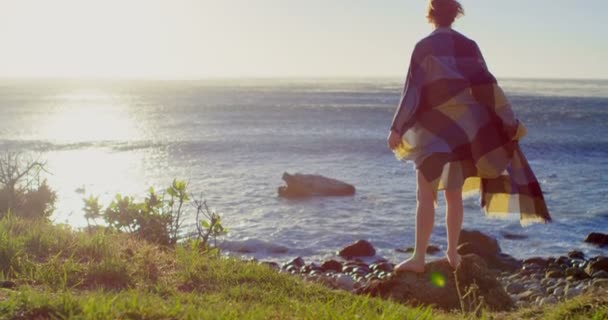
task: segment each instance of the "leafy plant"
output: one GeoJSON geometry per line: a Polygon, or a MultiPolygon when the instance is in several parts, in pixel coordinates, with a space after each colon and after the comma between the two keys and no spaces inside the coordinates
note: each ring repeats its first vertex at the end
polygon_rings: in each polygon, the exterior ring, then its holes
{"type": "MultiPolygon", "coordinates": [[[[104,211],[98,197],[91,196],[84,199],[84,210],[86,221],[92,220],[96,223],[96,218],[103,218],[109,228],[122,232],[135,234],[144,239],[160,245],[175,245],[181,238],[183,221],[189,207],[190,197],[187,191],[187,182],[180,180],[174,179],[169,187],[160,195],[151,187],[144,200],[139,202],[132,197],[118,194],[104,211]]],[[[197,222],[197,229],[204,228],[198,231],[202,235],[203,245],[207,248],[210,235],[215,241],[219,235],[224,235],[227,231],[221,224],[220,216],[212,211],[202,202],[194,202],[201,204],[197,206],[197,222]],[[201,215],[209,220],[199,220],[201,215]]]]}
{"type": "Polygon", "coordinates": [[[214,246],[217,247],[217,237],[224,235],[229,231],[222,224],[220,215],[214,211],[210,210],[205,200],[200,199],[194,201],[196,209],[196,222],[198,237],[201,241],[201,245],[205,248],[209,248],[209,238],[212,237],[214,242],[214,246]]]}

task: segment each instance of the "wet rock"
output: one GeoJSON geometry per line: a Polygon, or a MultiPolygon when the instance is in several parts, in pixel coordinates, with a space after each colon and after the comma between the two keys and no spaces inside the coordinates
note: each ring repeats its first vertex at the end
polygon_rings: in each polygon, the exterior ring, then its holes
{"type": "Polygon", "coordinates": [[[303,258],[299,257],[297,257],[287,262],[283,265],[283,269],[286,269],[290,267],[290,266],[295,268],[299,270],[299,269],[305,265],[303,258]]]}
{"type": "Polygon", "coordinates": [[[335,260],[328,260],[323,263],[321,267],[326,273],[328,271],[341,272],[342,268],[343,267],[341,263],[335,260]]]}
{"type": "Polygon", "coordinates": [[[501,233],[504,238],[510,240],[521,240],[526,239],[529,237],[526,235],[524,235],[512,233],[505,231],[501,232],[501,233]]]}
{"type": "Polygon", "coordinates": [[[486,308],[497,311],[508,310],[513,306],[513,302],[496,277],[496,273],[489,269],[483,259],[476,255],[465,255],[456,271],[451,268],[445,259],[428,263],[425,267],[425,272],[420,274],[408,272],[394,275],[388,279],[376,281],[372,281],[356,291],[357,293],[388,298],[405,303],[433,305],[447,310],[460,309],[460,304],[454,274],[456,274],[461,292],[467,292],[475,282],[477,297],[483,296],[486,308]]]}
{"type": "Polygon", "coordinates": [[[322,271],[321,267],[316,264],[312,263],[310,265],[306,265],[301,267],[300,269],[300,273],[306,274],[310,273],[314,271],[318,272],[322,271]]]}
{"type": "Polygon", "coordinates": [[[608,234],[606,234],[594,232],[589,234],[588,235],[584,241],[584,242],[592,244],[597,246],[602,247],[608,246],[608,234]]]}
{"type": "Polygon", "coordinates": [[[578,250],[573,250],[568,253],[567,256],[572,259],[580,259],[584,260],[585,258],[585,256],[583,252],[578,250]]]}
{"type": "Polygon", "coordinates": [[[284,173],[282,178],[286,182],[287,186],[278,187],[278,193],[280,197],[291,198],[297,198],[319,196],[352,196],[355,192],[355,187],[347,183],[337,180],[318,175],[300,174],[296,174],[292,175],[288,173],[284,173]]]}
{"type": "Polygon", "coordinates": [[[370,265],[369,267],[371,271],[375,273],[386,272],[392,272],[394,268],[394,265],[388,262],[381,262],[379,263],[375,263],[370,265]]]}
{"type": "Polygon", "coordinates": [[[338,255],[345,258],[360,257],[370,256],[374,256],[376,252],[375,248],[368,242],[364,240],[360,240],[344,248],[338,252],[338,255]]]}

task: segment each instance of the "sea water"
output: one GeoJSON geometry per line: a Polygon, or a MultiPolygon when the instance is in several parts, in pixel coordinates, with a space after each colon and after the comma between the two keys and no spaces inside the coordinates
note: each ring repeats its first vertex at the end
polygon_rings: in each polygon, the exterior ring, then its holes
{"type": "MultiPolygon", "coordinates": [[[[400,79],[252,79],[246,80],[171,81],[1,81],[0,86],[0,152],[18,152],[30,158],[46,161],[48,182],[58,195],[53,221],[78,227],[87,226],[82,211],[84,196],[97,195],[106,206],[116,193],[142,197],[150,186],[161,190],[175,178],[186,180],[193,196],[205,198],[209,205],[222,215],[223,224],[231,230],[224,240],[223,247],[257,258],[280,261],[298,256],[317,261],[332,255],[342,246],[359,239],[369,240],[378,250],[378,254],[394,261],[406,257],[394,250],[414,244],[415,182],[412,165],[398,162],[386,146],[386,137],[402,87],[400,79]],[[276,197],[283,172],[321,174],[354,184],[358,191],[354,197],[289,200],[276,197]]],[[[521,227],[516,215],[503,219],[489,219],[480,211],[477,197],[465,200],[465,228],[476,229],[496,237],[504,251],[516,257],[562,255],[573,249],[580,249],[589,255],[606,254],[603,250],[583,243],[586,234],[593,231],[608,232],[608,81],[590,80],[540,80],[506,79],[501,81],[517,115],[530,131],[521,144],[541,184],[554,222],[521,227]],[[505,234],[522,235],[524,240],[506,240],[505,234]]],[[[445,249],[444,202],[440,199],[431,243],[445,249]]],[[[187,217],[192,229],[193,217],[187,217]]]]}

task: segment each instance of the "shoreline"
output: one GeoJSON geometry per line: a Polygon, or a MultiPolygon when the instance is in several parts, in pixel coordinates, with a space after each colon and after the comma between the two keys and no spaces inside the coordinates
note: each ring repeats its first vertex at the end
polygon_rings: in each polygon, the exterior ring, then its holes
{"type": "MultiPolygon", "coordinates": [[[[602,255],[587,257],[580,250],[571,250],[567,255],[556,257],[535,257],[524,259],[516,259],[501,250],[496,239],[477,231],[462,230],[467,234],[464,239],[486,243],[476,245],[461,238],[459,249],[461,255],[475,255],[481,258],[517,308],[551,305],[581,296],[599,288],[608,289],[608,257],[602,255]]],[[[251,259],[247,260],[264,265],[278,272],[297,276],[307,281],[320,283],[331,288],[356,293],[367,287],[392,280],[395,276],[393,270],[395,263],[376,255],[373,246],[365,241],[363,249],[359,245],[361,241],[346,247],[339,251],[351,249],[355,247],[359,250],[368,250],[371,255],[347,256],[338,254],[319,263],[307,263],[301,256],[281,263],[251,259]]],[[[441,253],[439,247],[429,246],[426,254],[441,253]]],[[[445,258],[427,259],[427,265],[444,262],[445,258]]]]}

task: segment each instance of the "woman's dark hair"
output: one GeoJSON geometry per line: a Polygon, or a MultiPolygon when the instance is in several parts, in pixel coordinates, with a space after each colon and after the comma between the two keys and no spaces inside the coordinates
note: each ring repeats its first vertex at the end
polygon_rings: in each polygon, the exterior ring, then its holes
{"type": "Polygon", "coordinates": [[[434,24],[440,27],[447,27],[451,26],[455,19],[460,16],[464,15],[464,10],[461,4],[456,0],[429,0],[427,11],[427,18],[429,22],[434,24]]]}

